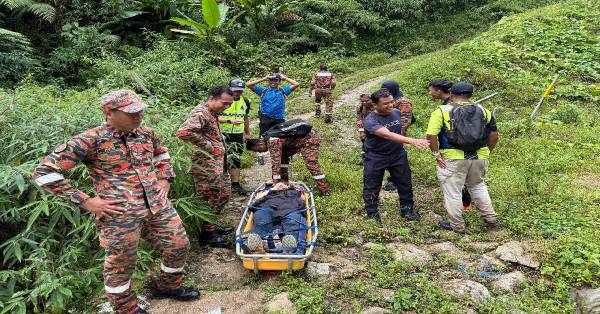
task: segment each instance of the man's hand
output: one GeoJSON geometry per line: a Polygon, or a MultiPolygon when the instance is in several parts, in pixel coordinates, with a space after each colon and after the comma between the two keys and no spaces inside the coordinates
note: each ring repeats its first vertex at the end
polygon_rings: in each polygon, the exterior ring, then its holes
{"type": "Polygon", "coordinates": [[[231,124],[235,125],[239,125],[243,123],[243,121],[235,120],[231,120],[231,124]]]}
{"type": "Polygon", "coordinates": [[[445,169],[446,167],[446,163],[444,159],[441,156],[436,158],[436,161],[438,165],[441,169],[445,169]]]}
{"type": "Polygon", "coordinates": [[[243,140],[245,144],[248,140],[249,138],[250,140],[250,133],[246,133],[246,131],[243,136],[243,140]]]}
{"type": "Polygon", "coordinates": [[[366,136],[364,131],[359,131],[358,134],[360,140],[364,140],[366,136]]]}
{"type": "Polygon", "coordinates": [[[409,143],[410,144],[418,148],[428,148],[430,143],[429,140],[423,139],[416,139],[412,138],[409,143]]]}
{"type": "Polygon", "coordinates": [[[95,214],[96,218],[101,220],[105,217],[110,217],[125,212],[126,208],[118,205],[126,202],[122,200],[105,200],[96,195],[96,197],[90,198],[81,204],[81,207],[95,214]]]}
{"type": "Polygon", "coordinates": [[[170,188],[171,183],[167,180],[166,179],[162,179],[157,182],[157,187],[159,191],[158,196],[159,199],[167,199],[170,188]]]}
{"type": "Polygon", "coordinates": [[[286,81],[290,80],[289,79],[286,75],[282,74],[280,74],[281,79],[286,81]]]}

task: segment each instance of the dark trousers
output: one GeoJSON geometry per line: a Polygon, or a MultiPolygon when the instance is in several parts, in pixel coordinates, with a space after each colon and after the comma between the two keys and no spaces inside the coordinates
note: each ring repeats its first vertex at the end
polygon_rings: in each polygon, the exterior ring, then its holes
{"type": "Polygon", "coordinates": [[[268,116],[259,113],[259,130],[260,134],[258,134],[262,137],[265,132],[275,125],[286,121],[283,119],[274,119],[268,116]]]}
{"type": "Polygon", "coordinates": [[[364,158],[363,191],[363,195],[366,213],[370,216],[378,213],[379,194],[384,176],[385,170],[388,170],[397,189],[401,206],[414,206],[411,177],[411,173],[406,153],[399,156],[382,155],[367,151],[364,158]]]}
{"type": "Polygon", "coordinates": [[[297,241],[298,246],[294,254],[303,254],[307,244],[306,241],[306,230],[298,230],[306,227],[306,218],[298,211],[289,213],[284,217],[275,220],[273,216],[273,211],[270,207],[265,209],[257,210],[254,214],[253,222],[258,234],[264,239],[267,239],[270,248],[274,247],[272,236],[275,226],[280,224],[283,233],[278,236],[282,237],[284,235],[292,235],[297,241]]]}

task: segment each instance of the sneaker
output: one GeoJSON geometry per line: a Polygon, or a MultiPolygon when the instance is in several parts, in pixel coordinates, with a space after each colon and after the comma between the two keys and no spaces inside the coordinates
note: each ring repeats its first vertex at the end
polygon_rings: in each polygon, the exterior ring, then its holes
{"type": "Polygon", "coordinates": [[[458,233],[464,233],[464,231],[457,231],[453,229],[448,221],[444,220],[440,220],[438,223],[438,225],[441,229],[451,231],[458,233]]]}
{"type": "MultiPolygon", "coordinates": [[[[152,289],[152,293],[155,298],[169,298],[174,299],[180,301],[189,301],[198,299],[200,296],[200,292],[195,288],[181,288],[170,290],[163,290],[153,287],[152,289]]],[[[148,313],[144,311],[143,313],[148,313]]]]}
{"type": "Polygon", "coordinates": [[[400,215],[410,221],[415,221],[419,220],[419,216],[417,212],[415,211],[414,206],[401,206],[400,213],[400,215]]]}
{"type": "Polygon", "coordinates": [[[252,251],[257,251],[259,247],[263,245],[263,241],[261,237],[256,233],[251,233],[247,235],[249,236],[245,239],[245,244],[251,252],[252,251]]]}
{"type": "Polygon", "coordinates": [[[331,195],[329,191],[320,191],[320,196],[325,197],[327,197],[331,195]]]}
{"type": "Polygon", "coordinates": [[[382,225],[382,221],[379,213],[374,213],[376,214],[367,214],[367,218],[370,220],[373,220],[380,228],[382,225]]]}
{"type": "Polygon", "coordinates": [[[292,235],[286,235],[282,237],[281,242],[283,247],[285,248],[289,248],[295,250],[297,247],[297,242],[296,238],[292,235]]]}
{"type": "Polygon", "coordinates": [[[463,211],[466,212],[471,211],[473,207],[470,203],[469,205],[463,205],[463,211]]]}

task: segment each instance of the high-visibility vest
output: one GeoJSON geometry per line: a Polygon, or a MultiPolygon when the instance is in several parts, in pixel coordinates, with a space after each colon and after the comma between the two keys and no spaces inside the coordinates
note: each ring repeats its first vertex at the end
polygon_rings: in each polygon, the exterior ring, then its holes
{"type": "Polygon", "coordinates": [[[239,121],[243,123],[236,125],[226,122],[220,122],[221,132],[229,134],[240,134],[244,132],[244,118],[248,107],[247,100],[242,96],[239,100],[235,100],[231,105],[231,106],[219,114],[221,120],[239,121]]]}

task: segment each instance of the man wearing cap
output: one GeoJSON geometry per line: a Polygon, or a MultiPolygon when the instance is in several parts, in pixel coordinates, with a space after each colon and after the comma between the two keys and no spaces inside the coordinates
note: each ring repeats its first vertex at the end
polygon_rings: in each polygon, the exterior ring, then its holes
{"type": "Polygon", "coordinates": [[[240,179],[241,157],[244,151],[244,146],[245,140],[249,138],[250,134],[249,121],[248,115],[250,110],[250,101],[242,95],[245,88],[245,81],[238,79],[234,79],[229,82],[229,88],[234,94],[234,100],[230,107],[219,113],[219,121],[222,132],[225,138],[226,146],[226,158],[225,167],[228,171],[231,177],[231,190],[241,196],[247,195],[247,191],[240,185],[240,179]]]}
{"type": "Polygon", "coordinates": [[[262,136],[268,129],[277,124],[285,121],[285,105],[286,99],[292,92],[298,88],[299,84],[297,81],[293,80],[282,74],[277,73],[273,73],[270,75],[247,83],[247,87],[256,93],[260,97],[261,101],[259,107],[259,135],[262,136]],[[290,84],[282,87],[279,86],[281,80],[287,81],[290,84]],[[259,82],[268,81],[268,86],[257,85],[259,82]]]}
{"type": "Polygon", "coordinates": [[[482,217],[488,224],[493,225],[497,223],[497,216],[493,208],[487,187],[484,180],[488,170],[490,153],[495,147],[498,140],[498,132],[495,119],[490,111],[477,104],[472,104],[469,100],[473,93],[473,85],[466,82],[459,82],[452,85],[450,89],[450,98],[448,103],[433,111],[430,118],[427,130],[427,137],[430,142],[430,147],[437,163],[437,174],[444,197],[444,206],[448,214],[448,221],[439,221],[440,228],[461,233],[465,231],[465,223],[463,217],[463,207],[461,191],[465,184],[473,201],[482,217]],[[452,126],[457,124],[457,109],[465,109],[460,112],[470,112],[474,115],[478,115],[485,119],[485,124],[482,123],[481,132],[484,136],[482,145],[476,145],[474,149],[461,149],[451,144],[452,126]],[[464,106],[477,106],[468,108],[464,106]],[[454,121],[451,126],[450,120],[454,121]]]}
{"type": "Polygon", "coordinates": [[[325,64],[321,64],[320,69],[317,73],[313,74],[311,81],[311,87],[310,92],[314,91],[315,101],[316,102],[315,115],[316,117],[320,117],[321,112],[321,108],[320,104],[322,99],[324,98],[326,103],[325,114],[325,123],[332,123],[333,103],[333,90],[336,85],[336,80],[335,76],[330,72],[325,64]]]}
{"type": "MultiPolygon", "coordinates": [[[[231,191],[229,175],[225,171],[225,142],[218,121],[218,114],[228,108],[233,102],[234,93],[227,87],[220,86],[212,88],[208,91],[208,99],[198,105],[191,111],[186,120],[180,127],[176,133],[179,138],[193,144],[197,149],[192,155],[191,175],[194,182],[197,195],[207,201],[214,214],[219,214],[229,199],[231,191]]],[[[232,244],[221,236],[234,230],[230,227],[222,227],[212,223],[203,223],[199,237],[199,243],[215,247],[228,247],[232,244]]]]}
{"type": "Polygon", "coordinates": [[[137,305],[137,298],[131,287],[131,277],[135,269],[139,239],[145,237],[153,246],[162,250],[160,275],[153,287],[154,296],[167,297],[179,300],[193,300],[199,297],[198,289],[181,287],[183,269],[189,248],[189,242],[183,223],[167,197],[171,183],[175,177],[167,148],[162,146],[153,129],[140,126],[143,118],[143,110],[148,107],[137,94],[129,90],[116,90],[102,97],[101,101],[106,123],[76,136],[60,145],[35,168],[33,175],[37,184],[57,196],[68,200],[94,214],[99,232],[100,245],[105,248],[104,277],[106,295],[116,313],[147,313],[137,305]],[[85,164],[96,190],[96,196],[92,197],[79,190],[65,175],[79,163],[85,164]]]}

